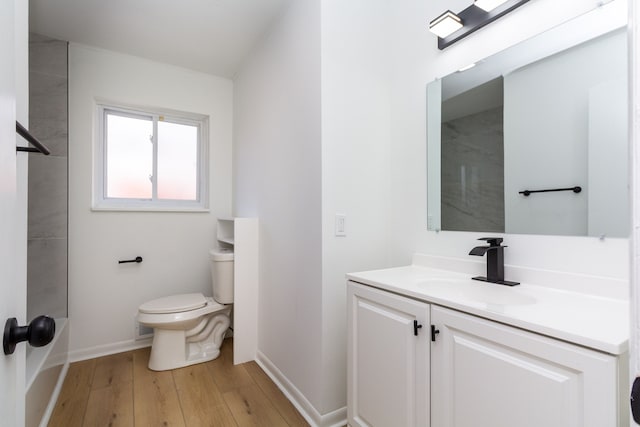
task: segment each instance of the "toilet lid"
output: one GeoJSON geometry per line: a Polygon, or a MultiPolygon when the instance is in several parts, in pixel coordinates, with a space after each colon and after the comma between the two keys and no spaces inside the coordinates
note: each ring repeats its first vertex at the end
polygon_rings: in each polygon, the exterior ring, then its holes
{"type": "Polygon", "coordinates": [[[143,313],[157,314],[168,313],[173,313],[189,311],[204,307],[207,301],[205,297],[200,293],[192,293],[190,294],[181,294],[160,298],[144,303],[139,307],[139,311],[143,313]]]}

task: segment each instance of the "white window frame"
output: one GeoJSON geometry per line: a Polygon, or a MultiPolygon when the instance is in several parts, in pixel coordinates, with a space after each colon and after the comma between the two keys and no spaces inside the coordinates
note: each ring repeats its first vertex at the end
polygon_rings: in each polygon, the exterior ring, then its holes
{"type": "Polygon", "coordinates": [[[123,106],[115,103],[96,102],[95,115],[96,131],[94,153],[94,165],[92,210],[101,211],[168,211],[209,212],[208,186],[209,168],[209,146],[208,117],[200,114],[180,112],[155,108],[123,106]],[[153,176],[155,181],[157,174],[157,125],[158,121],[198,126],[198,162],[196,186],[196,200],[173,200],[157,198],[157,187],[154,182],[152,199],[120,198],[114,198],[106,197],[107,171],[106,163],[107,159],[107,135],[105,130],[106,116],[109,112],[126,117],[145,117],[151,119],[153,124],[153,176]]]}

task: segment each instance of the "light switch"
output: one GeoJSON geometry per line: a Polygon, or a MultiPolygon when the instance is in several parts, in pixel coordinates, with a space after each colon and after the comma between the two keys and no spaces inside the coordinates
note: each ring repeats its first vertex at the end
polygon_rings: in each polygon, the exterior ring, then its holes
{"type": "Polygon", "coordinates": [[[343,237],[346,236],[346,224],[345,226],[346,219],[346,215],[344,214],[336,214],[335,217],[335,236],[343,237]]]}

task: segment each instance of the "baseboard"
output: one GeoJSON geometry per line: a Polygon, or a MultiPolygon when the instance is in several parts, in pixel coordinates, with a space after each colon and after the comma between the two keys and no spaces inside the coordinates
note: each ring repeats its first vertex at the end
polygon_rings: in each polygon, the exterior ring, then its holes
{"type": "Polygon", "coordinates": [[[257,350],[256,361],[258,364],[286,396],[305,419],[312,427],[340,427],[347,425],[347,408],[343,407],[326,414],[320,414],[315,408],[307,399],[263,353],[257,350]]]}
{"type": "Polygon", "coordinates": [[[103,345],[77,350],[69,351],[69,359],[71,362],[75,362],[104,356],[143,348],[151,346],[151,339],[145,339],[141,340],[129,340],[103,345]]]}
{"type": "Polygon", "coordinates": [[[52,414],[54,410],[68,371],[69,365],[69,361],[67,360],[62,369],[58,378],[58,380],[50,398],[49,402],[42,417],[39,427],[47,427],[52,414]]]}

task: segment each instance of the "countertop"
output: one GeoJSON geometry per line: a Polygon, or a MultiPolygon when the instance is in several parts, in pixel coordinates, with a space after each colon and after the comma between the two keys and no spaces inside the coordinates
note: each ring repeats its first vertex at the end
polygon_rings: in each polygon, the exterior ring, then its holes
{"type": "Polygon", "coordinates": [[[472,280],[471,275],[415,265],[346,274],[348,279],[357,282],[434,304],[447,307],[512,326],[615,355],[619,355],[628,352],[629,326],[629,304],[626,300],[611,298],[523,283],[513,287],[472,280]]]}

